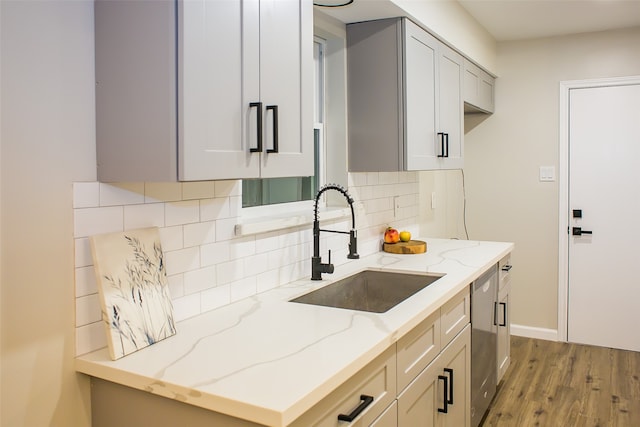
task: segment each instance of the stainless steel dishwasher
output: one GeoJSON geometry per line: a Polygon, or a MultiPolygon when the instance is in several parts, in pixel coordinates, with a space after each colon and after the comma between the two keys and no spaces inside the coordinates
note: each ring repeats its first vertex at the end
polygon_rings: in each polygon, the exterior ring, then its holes
{"type": "Polygon", "coordinates": [[[498,286],[498,265],[496,264],[473,283],[471,303],[472,332],[471,345],[471,427],[477,427],[481,421],[488,407],[496,392],[497,384],[497,333],[496,310],[498,286]]]}

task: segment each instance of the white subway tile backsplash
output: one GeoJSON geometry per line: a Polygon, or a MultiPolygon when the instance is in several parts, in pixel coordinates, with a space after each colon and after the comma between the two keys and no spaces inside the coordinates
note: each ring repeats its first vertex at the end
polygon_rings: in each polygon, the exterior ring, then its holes
{"type": "Polygon", "coordinates": [[[106,347],[107,345],[106,331],[103,322],[97,322],[82,326],[76,328],[76,354],[77,356],[85,354],[100,348],[106,347]]]}
{"type": "Polygon", "coordinates": [[[163,227],[165,224],[165,211],[163,203],[153,203],[151,204],[140,204],[128,206],[124,206],[124,226],[125,230],[129,230],[150,227],[163,227]]]}
{"type": "Polygon", "coordinates": [[[252,276],[230,284],[230,296],[232,302],[255,295],[257,292],[256,280],[256,276],[252,276]]]}
{"type": "Polygon", "coordinates": [[[228,284],[205,290],[201,294],[201,307],[202,313],[229,304],[231,301],[231,292],[230,285],[228,284]]]}
{"type": "Polygon", "coordinates": [[[182,184],[182,199],[187,200],[206,199],[215,197],[215,181],[201,181],[199,182],[186,182],[182,184]]]}
{"type": "MultiPolygon", "coordinates": [[[[240,180],[214,182],[105,184],[93,183],[74,183],[74,217],[76,281],[76,354],[80,355],[105,346],[106,340],[93,269],[88,235],[152,226],[159,227],[175,320],[179,321],[310,275],[313,237],[310,225],[237,238],[234,232],[240,214],[242,185],[240,180]]],[[[349,192],[355,200],[356,224],[358,231],[358,252],[362,256],[380,252],[383,230],[389,225],[410,229],[417,223],[418,205],[418,175],[414,172],[373,172],[348,174],[349,192]],[[395,197],[400,208],[394,210],[395,197]]],[[[328,250],[332,249],[332,262],[336,265],[348,263],[347,255],[348,235],[324,233],[321,237],[321,254],[326,260],[328,250]]],[[[322,222],[322,228],[347,231],[352,227],[349,219],[322,222]]]]}
{"type": "Polygon", "coordinates": [[[164,257],[167,275],[172,275],[194,270],[200,267],[199,247],[191,247],[174,251],[169,251],[165,252],[164,257]]]}
{"type": "Polygon", "coordinates": [[[100,183],[100,206],[109,206],[126,205],[144,203],[144,183],[122,183],[112,184],[100,183]]]}
{"type": "Polygon", "coordinates": [[[196,223],[200,221],[200,203],[196,200],[187,201],[171,202],[165,204],[165,222],[166,226],[182,225],[185,224],[196,223]]]}
{"type": "Polygon", "coordinates": [[[221,263],[226,262],[230,260],[230,253],[229,249],[230,241],[220,242],[202,245],[200,248],[201,266],[208,266],[221,263]]]}
{"type": "Polygon", "coordinates": [[[159,229],[161,243],[164,252],[171,251],[181,249],[185,247],[184,243],[183,230],[183,226],[179,225],[180,226],[164,227],[159,229]]]}
{"type": "Polygon", "coordinates": [[[227,218],[231,217],[229,199],[225,198],[216,198],[214,199],[206,199],[200,201],[200,213],[201,221],[211,221],[219,219],[227,218]]]}
{"type": "Polygon", "coordinates": [[[97,293],[76,298],[76,326],[82,326],[102,320],[101,319],[100,299],[97,293]]]}
{"type": "Polygon", "coordinates": [[[225,284],[237,281],[245,277],[245,267],[244,262],[241,258],[237,260],[234,260],[217,264],[216,278],[218,284],[225,284]]]}
{"type": "Polygon", "coordinates": [[[75,239],[75,246],[74,250],[75,254],[75,267],[82,267],[92,265],[93,263],[91,252],[89,239],[86,237],[75,239]]]}
{"type": "Polygon", "coordinates": [[[216,197],[222,197],[226,198],[232,196],[240,196],[242,193],[242,180],[231,180],[227,181],[215,181],[215,191],[216,197]]]}
{"type": "Polygon", "coordinates": [[[249,256],[243,257],[245,265],[244,269],[254,275],[261,274],[269,269],[268,255],[263,253],[264,254],[260,254],[249,256]]]}
{"type": "Polygon", "coordinates": [[[207,221],[192,224],[184,225],[183,229],[184,239],[184,247],[199,246],[210,243],[215,242],[215,221],[207,221]]]}
{"type": "Polygon", "coordinates": [[[185,295],[184,286],[184,274],[178,274],[172,275],[167,277],[167,279],[169,290],[169,294],[172,299],[181,297],[185,295]]]}
{"type": "Polygon", "coordinates": [[[78,182],[73,184],[73,207],[76,208],[99,207],[99,197],[100,195],[98,182],[78,182]]]}
{"type": "Polygon", "coordinates": [[[182,200],[182,183],[168,183],[146,182],[145,185],[145,203],[164,202],[178,201],[182,200]]]}
{"type": "Polygon", "coordinates": [[[229,240],[235,237],[235,226],[237,223],[237,218],[230,218],[228,219],[221,219],[216,221],[216,241],[222,241],[229,240]]]}
{"type": "MultiPolygon", "coordinates": [[[[174,319],[176,322],[201,314],[201,293],[195,293],[174,299],[172,301],[174,315],[174,319]]],[[[179,333],[179,326],[177,326],[177,333],[179,333]]]]}
{"type": "Polygon", "coordinates": [[[93,265],[90,266],[80,267],[75,268],[75,284],[76,290],[75,294],[77,298],[98,292],[96,279],[95,272],[93,265]]]}
{"type": "Polygon", "coordinates": [[[216,266],[210,266],[208,267],[202,268],[184,273],[184,293],[187,295],[203,291],[216,286],[216,266]]]}
{"type": "Polygon", "coordinates": [[[93,235],[119,231],[123,231],[124,224],[123,217],[123,206],[115,206],[113,207],[83,208],[74,210],[74,238],[87,237],[93,235]]]}
{"type": "Polygon", "coordinates": [[[258,293],[266,291],[274,288],[285,282],[281,281],[280,278],[279,269],[272,269],[257,275],[256,280],[257,291],[258,293]]]}
{"type": "Polygon", "coordinates": [[[247,257],[252,255],[256,253],[256,245],[254,236],[245,237],[236,239],[229,241],[229,256],[231,260],[247,257]]]}

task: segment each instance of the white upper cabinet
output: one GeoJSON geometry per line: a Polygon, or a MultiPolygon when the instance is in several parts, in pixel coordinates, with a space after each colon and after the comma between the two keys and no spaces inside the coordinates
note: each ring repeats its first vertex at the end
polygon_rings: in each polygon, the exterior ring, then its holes
{"type": "Polygon", "coordinates": [[[98,178],[102,181],[181,181],[313,175],[313,42],[312,5],[310,0],[196,0],[183,1],[161,0],[142,2],[98,0],[96,4],[96,88],[98,178]]]}
{"type": "Polygon", "coordinates": [[[465,112],[470,113],[493,113],[495,106],[494,96],[495,78],[465,58],[464,65],[464,96],[465,112]]]}
{"type": "Polygon", "coordinates": [[[463,57],[450,49],[414,23],[404,18],[395,18],[347,25],[348,43],[349,120],[349,171],[379,171],[454,169],[463,167],[463,106],[462,95],[463,57]]]}

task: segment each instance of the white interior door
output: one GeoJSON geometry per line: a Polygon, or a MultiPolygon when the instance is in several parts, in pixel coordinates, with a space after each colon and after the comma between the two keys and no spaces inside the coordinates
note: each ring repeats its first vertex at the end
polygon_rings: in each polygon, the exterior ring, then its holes
{"type": "Polygon", "coordinates": [[[640,84],[632,85],[574,88],[569,91],[569,181],[568,302],[567,337],[572,342],[640,351],[640,334],[636,331],[640,321],[640,227],[638,216],[640,212],[640,84]],[[583,235],[574,235],[573,230],[579,226],[583,235]],[[580,219],[574,210],[582,210],[580,219]],[[583,233],[590,230],[592,234],[583,233]]]}

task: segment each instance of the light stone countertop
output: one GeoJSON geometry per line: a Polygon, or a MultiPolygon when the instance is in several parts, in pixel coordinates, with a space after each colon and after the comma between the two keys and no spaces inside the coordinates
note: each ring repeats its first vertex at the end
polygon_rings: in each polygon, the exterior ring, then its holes
{"type": "Polygon", "coordinates": [[[324,274],[324,281],[300,280],[177,323],[176,335],[116,361],[111,361],[106,348],[76,358],[75,370],[92,376],[261,424],[272,426],[287,426],[358,371],[513,249],[512,243],[421,238],[428,244],[427,253],[416,255],[398,255],[381,252],[337,267],[333,275],[324,274]],[[369,267],[396,270],[441,273],[445,276],[388,311],[381,314],[287,302],[294,298],[369,267]]]}

